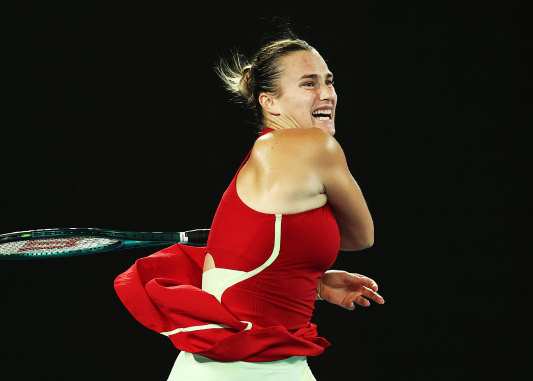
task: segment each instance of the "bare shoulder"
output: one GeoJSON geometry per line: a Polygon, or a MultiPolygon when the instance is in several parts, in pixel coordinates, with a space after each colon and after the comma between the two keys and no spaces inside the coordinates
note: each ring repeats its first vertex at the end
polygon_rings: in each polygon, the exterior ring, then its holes
{"type": "Polygon", "coordinates": [[[264,135],[257,139],[252,150],[250,157],[237,176],[237,193],[244,202],[253,209],[267,213],[296,213],[320,207],[327,202],[321,173],[325,172],[320,169],[320,152],[324,150],[330,140],[326,132],[316,129],[277,130],[264,135]]]}
{"type": "Polygon", "coordinates": [[[326,132],[318,128],[307,128],[303,129],[276,130],[257,139],[253,149],[252,154],[256,160],[272,159],[278,157],[290,157],[308,161],[318,157],[322,160],[330,158],[333,159],[340,154],[342,154],[342,149],[336,139],[326,132]]]}

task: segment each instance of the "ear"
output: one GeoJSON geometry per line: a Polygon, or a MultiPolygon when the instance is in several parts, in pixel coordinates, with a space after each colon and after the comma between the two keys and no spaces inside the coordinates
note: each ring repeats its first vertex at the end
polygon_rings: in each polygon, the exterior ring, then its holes
{"type": "Polygon", "coordinates": [[[259,96],[259,102],[263,109],[265,111],[270,114],[275,116],[280,115],[280,114],[277,103],[275,97],[271,94],[263,92],[259,96]]]}

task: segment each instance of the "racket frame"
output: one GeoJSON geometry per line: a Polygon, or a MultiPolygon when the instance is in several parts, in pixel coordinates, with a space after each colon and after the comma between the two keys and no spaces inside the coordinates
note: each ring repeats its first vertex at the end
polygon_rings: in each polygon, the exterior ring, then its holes
{"type": "Polygon", "coordinates": [[[178,243],[196,246],[202,246],[206,243],[198,243],[190,242],[189,235],[194,237],[199,234],[208,234],[209,229],[200,229],[181,232],[147,232],[125,231],[114,230],[95,228],[54,228],[52,229],[43,229],[22,231],[4,234],[0,234],[0,244],[12,242],[17,242],[35,240],[61,238],[105,238],[117,240],[117,242],[101,247],[80,249],[72,251],[67,251],[49,252],[45,254],[18,253],[12,253],[0,254],[0,259],[22,259],[75,256],[116,250],[121,249],[137,248],[164,245],[172,245],[178,243]]]}

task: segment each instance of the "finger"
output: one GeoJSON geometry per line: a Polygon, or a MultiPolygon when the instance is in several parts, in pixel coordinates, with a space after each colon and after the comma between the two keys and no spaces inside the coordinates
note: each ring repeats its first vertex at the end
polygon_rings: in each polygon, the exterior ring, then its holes
{"type": "Polygon", "coordinates": [[[365,278],[365,286],[371,289],[376,292],[378,291],[378,285],[373,279],[366,277],[365,278]]]}
{"type": "Polygon", "coordinates": [[[383,298],[383,297],[373,290],[365,287],[363,287],[363,290],[362,295],[374,301],[379,304],[383,304],[385,302],[383,298]]]}
{"type": "MultiPolygon", "coordinates": [[[[346,309],[353,311],[355,308],[355,301],[354,303],[355,298],[351,298],[349,295],[347,298],[342,301],[339,305],[346,309]]],[[[361,295],[356,295],[356,297],[359,297],[361,295]]]]}
{"type": "Polygon", "coordinates": [[[355,303],[350,300],[346,300],[348,301],[342,303],[341,306],[346,309],[352,311],[355,309],[355,303]]]}
{"type": "Polygon", "coordinates": [[[354,303],[356,303],[361,306],[366,307],[370,306],[371,303],[368,300],[361,296],[359,296],[354,299],[354,303]]]}
{"type": "Polygon", "coordinates": [[[378,286],[376,282],[372,279],[363,275],[355,273],[349,273],[350,276],[354,282],[354,283],[361,284],[366,287],[370,288],[375,291],[379,290],[378,289],[378,286]]]}

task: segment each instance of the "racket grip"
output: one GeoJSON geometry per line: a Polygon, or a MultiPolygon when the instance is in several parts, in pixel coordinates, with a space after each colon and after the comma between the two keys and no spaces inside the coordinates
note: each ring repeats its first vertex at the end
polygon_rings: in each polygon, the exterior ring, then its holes
{"type": "Polygon", "coordinates": [[[190,230],[185,232],[185,234],[187,238],[187,242],[193,244],[205,245],[207,242],[210,230],[211,229],[197,229],[195,230],[190,230]]]}

